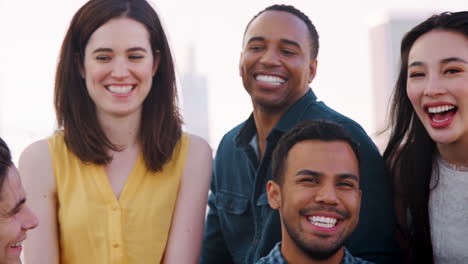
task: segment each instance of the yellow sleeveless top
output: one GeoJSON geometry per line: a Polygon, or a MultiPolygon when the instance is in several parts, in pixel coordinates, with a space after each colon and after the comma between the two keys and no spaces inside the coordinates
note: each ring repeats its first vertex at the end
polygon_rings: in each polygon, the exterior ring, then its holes
{"type": "Polygon", "coordinates": [[[178,191],[179,184],[186,157],[189,138],[184,133],[173,151],[171,160],[166,163],[161,172],[151,172],[145,166],[144,159],[140,153],[118,200],[108,180],[104,166],[81,162],[65,145],[62,132],[48,138],[53,170],[57,188],[60,253],[61,264],[95,264],[160,263],[164,254],[178,191]]]}

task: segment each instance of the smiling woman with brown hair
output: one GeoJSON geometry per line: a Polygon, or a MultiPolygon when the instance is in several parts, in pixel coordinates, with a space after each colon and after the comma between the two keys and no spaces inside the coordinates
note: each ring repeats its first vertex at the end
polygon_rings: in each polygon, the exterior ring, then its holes
{"type": "Polygon", "coordinates": [[[20,167],[32,199],[32,207],[36,209],[43,225],[33,234],[27,245],[25,258],[35,263],[196,263],[199,255],[211,169],[211,151],[207,143],[198,137],[183,133],[177,103],[174,67],[168,42],[158,17],[153,8],[145,0],[90,0],[75,14],[63,42],[56,74],[55,93],[55,105],[59,130],[50,138],[34,143],[24,151],[20,160],[20,167]]]}

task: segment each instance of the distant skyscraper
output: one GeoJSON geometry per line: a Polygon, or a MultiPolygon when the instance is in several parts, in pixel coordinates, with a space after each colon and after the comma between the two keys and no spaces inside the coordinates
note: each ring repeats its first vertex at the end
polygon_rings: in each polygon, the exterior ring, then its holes
{"type": "Polygon", "coordinates": [[[186,70],[182,74],[181,82],[183,99],[183,107],[182,107],[185,126],[187,131],[203,138],[208,142],[210,142],[209,124],[209,112],[208,104],[209,100],[208,95],[206,77],[197,73],[195,63],[195,50],[192,44],[188,50],[188,58],[186,70]]]}
{"type": "MultiPolygon", "coordinates": [[[[400,64],[400,49],[401,41],[405,33],[431,15],[431,12],[423,13],[391,13],[382,21],[371,28],[370,34],[371,46],[371,63],[372,83],[374,94],[375,131],[382,131],[385,126],[388,119],[389,103],[397,77],[400,64]]],[[[375,139],[376,143],[381,151],[386,146],[388,135],[383,135],[375,139]]]]}

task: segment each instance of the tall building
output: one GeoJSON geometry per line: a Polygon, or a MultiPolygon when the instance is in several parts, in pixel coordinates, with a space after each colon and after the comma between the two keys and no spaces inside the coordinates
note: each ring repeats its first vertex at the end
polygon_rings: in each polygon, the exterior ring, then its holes
{"type": "MultiPolygon", "coordinates": [[[[405,33],[430,16],[433,12],[407,13],[398,13],[394,12],[387,15],[373,26],[370,31],[371,63],[371,68],[372,84],[374,95],[375,131],[383,131],[387,123],[389,111],[389,106],[394,86],[396,82],[400,63],[400,49],[401,41],[405,33]]],[[[388,139],[388,134],[383,134],[374,139],[381,152],[385,147],[388,139]]]]}
{"type": "Polygon", "coordinates": [[[210,142],[209,111],[208,102],[209,102],[206,77],[198,73],[197,74],[195,59],[195,49],[193,45],[188,47],[187,66],[182,75],[181,81],[182,91],[182,110],[186,131],[199,136],[206,140],[208,142],[210,142]]]}

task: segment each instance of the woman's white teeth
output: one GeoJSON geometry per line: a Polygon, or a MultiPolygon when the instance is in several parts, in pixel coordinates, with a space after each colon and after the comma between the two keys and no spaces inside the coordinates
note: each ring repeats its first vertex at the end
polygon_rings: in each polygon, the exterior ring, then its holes
{"type": "Polygon", "coordinates": [[[266,82],[272,84],[278,85],[284,83],[285,81],[285,80],[281,78],[276,76],[266,75],[258,75],[257,77],[256,75],[256,80],[259,81],[266,82]]]}
{"type": "Polygon", "coordinates": [[[110,85],[106,87],[108,88],[108,90],[114,93],[122,94],[127,93],[131,91],[133,87],[132,85],[124,86],[118,86],[110,85]]]}
{"type": "Polygon", "coordinates": [[[314,225],[325,228],[331,228],[335,226],[337,221],[337,219],[332,217],[316,216],[311,216],[313,217],[308,217],[309,222],[313,224],[314,225]]]}
{"type": "Polygon", "coordinates": [[[455,108],[455,106],[451,105],[443,105],[445,106],[429,107],[428,108],[428,112],[432,114],[440,113],[445,112],[451,110],[455,108]]]}
{"type": "Polygon", "coordinates": [[[16,243],[9,246],[12,247],[12,248],[21,246],[23,244],[23,240],[22,242],[16,243]]]}

